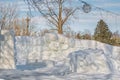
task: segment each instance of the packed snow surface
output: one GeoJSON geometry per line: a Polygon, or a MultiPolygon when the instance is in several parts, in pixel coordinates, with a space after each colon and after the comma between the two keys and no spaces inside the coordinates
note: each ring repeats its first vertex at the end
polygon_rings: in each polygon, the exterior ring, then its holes
{"type": "Polygon", "coordinates": [[[52,69],[48,68],[43,68],[45,69],[31,70],[23,70],[25,71],[17,70],[0,70],[0,79],[3,80],[120,80],[120,74],[89,74],[75,73],[68,74],[63,76],[59,75],[55,75],[54,73],[50,71],[52,69]]]}

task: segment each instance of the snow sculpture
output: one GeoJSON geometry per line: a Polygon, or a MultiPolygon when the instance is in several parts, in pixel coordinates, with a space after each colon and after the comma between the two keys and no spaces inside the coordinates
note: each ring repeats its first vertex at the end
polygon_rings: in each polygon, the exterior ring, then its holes
{"type": "Polygon", "coordinates": [[[70,68],[72,72],[76,72],[89,73],[110,73],[112,70],[111,65],[112,65],[111,61],[107,61],[110,59],[108,59],[103,51],[104,50],[96,49],[84,49],[86,50],[81,50],[73,52],[68,55],[68,58],[70,58],[69,62],[70,64],[70,68]]]}
{"type": "Polygon", "coordinates": [[[0,54],[0,69],[15,69],[15,65],[14,56],[14,32],[12,30],[8,31],[7,30],[3,30],[2,29],[1,34],[4,35],[4,41],[0,41],[1,43],[0,47],[1,47],[0,51],[1,49],[0,54]]]}

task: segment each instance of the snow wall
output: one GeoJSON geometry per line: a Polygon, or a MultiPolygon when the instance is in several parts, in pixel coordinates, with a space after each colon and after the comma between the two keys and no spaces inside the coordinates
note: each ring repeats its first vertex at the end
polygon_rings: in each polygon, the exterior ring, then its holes
{"type": "Polygon", "coordinates": [[[10,31],[6,30],[2,30],[1,32],[0,39],[0,69],[15,69],[14,53],[14,33],[11,29],[10,31]]]}
{"type": "Polygon", "coordinates": [[[17,54],[16,59],[17,59],[16,62],[17,65],[20,65],[33,62],[38,62],[44,60],[48,60],[58,62],[62,62],[67,65],[70,66],[70,70],[74,72],[85,73],[108,73],[116,71],[120,71],[120,47],[113,46],[99,42],[92,40],[79,40],[71,38],[68,38],[62,35],[60,35],[53,33],[48,33],[43,37],[34,36],[32,37],[24,36],[20,37],[22,36],[15,37],[16,41],[15,43],[16,45],[15,50],[17,54]]]}

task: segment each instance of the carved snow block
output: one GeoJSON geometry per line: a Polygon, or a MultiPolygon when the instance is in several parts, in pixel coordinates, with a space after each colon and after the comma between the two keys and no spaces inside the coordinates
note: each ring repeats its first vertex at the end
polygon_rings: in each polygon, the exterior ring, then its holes
{"type": "Polygon", "coordinates": [[[3,30],[2,29],[0,36],[1,34],[0,45],[0,69],[15,69],[15,65],[14,54],[14,32],[13,31],[3,30]]]}

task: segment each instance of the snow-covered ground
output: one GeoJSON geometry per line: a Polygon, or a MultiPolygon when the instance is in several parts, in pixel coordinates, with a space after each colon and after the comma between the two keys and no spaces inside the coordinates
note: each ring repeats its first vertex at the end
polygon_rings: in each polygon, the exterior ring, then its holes
{"type": "Polygon", "coordinates": [[[45,69],[31,70],[27,70],[23,71],[19,70],[0,70],[0,80],[120,80],[120,74],[89,74],[75,73],[68,74],[63,76],[59,75],[52,74],[54,73],[49,71],[51,70],[47,68],[48,69],[43,68],[45,69]]]}
{"type": "Polygon", "coordinates": [[[0,79],[7,80],[120,80],[120,47],[114,46],[113,46],[95,41],[91,40],[82,40],[72,39],[67,38],[64,36],[53,33],[48,33],[50,34],[47,34],[43,37],[20,37],[16,37],[15,48],[16,65],[16,69],[12,70],[0,70],[0,79]]]}

